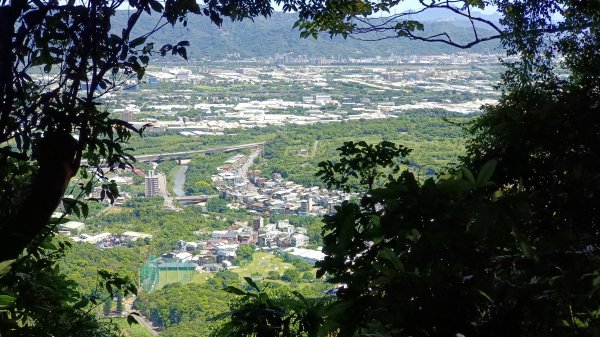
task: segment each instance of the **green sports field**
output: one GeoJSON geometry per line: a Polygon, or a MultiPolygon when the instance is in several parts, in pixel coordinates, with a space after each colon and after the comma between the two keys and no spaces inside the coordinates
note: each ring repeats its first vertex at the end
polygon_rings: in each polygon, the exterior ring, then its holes
{"type": "Polygon", "coordinates": [[[160,270],[159,272],[158,285],[156,289],[160,289],[167,284],[180,282],[181,283],[186,283],[190,281],[195,274],[195,270],[160,270]]]}

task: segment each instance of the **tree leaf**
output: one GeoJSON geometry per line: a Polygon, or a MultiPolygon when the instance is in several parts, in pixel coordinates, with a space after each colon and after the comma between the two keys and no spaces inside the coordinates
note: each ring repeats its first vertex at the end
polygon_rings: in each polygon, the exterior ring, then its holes
{"type": "Polygon", "coordinates": [[[130,42],[130,48],[133,48],[138,46],[144,43],[146,39],[145,37],[139,37],[131,41],[130,42]]]}
{"type": "Polygon", "coordinates": [[[133,314],[129,314],[127,317],[127,322],[130,326],[134,324],[139,324],[139,323],[133,314]]]}
{"type": "Polygon", "coordinates": [[[481,295],[491,303],[493,303],[494,302],[492,298],[486,293],[483,290],[479,289],[478,291],[480,295],[481,295]]]}
{"type": "Polygon", "coordinates": [[[257,285],[252,279],[253,278],[248,277],[244,277],[244,279],[247,283],[258,291],[260,291],[259,287],[257,285]]]}
{"type": "Polygon", "coordinates": [[[485,163],[482,167],[478,175],[477,176],[476,182],[476,186],[481,187],[482,187],[488,182],[489,182],[494,173],[496,168],[497,162],[494,158],[485,163]]]}
{"type": "Polygon", "coordinates": [[[386,247],[387,248],[384,248],[378,252],[379,256],[388,261],[392,263],[392,264],[397,270],[404,271],[404,266],[400,260],[399,259],[396,253],[395,253],[390,249],[386,247]]]}
{"type": "Polygon", "coordinates": [[[17,260],[13,259],[11,260],[7,260],[0,262],[0,276],[4,275],[5,274],[10,270],[11,266],[11,264],[15,262],[17,260]]]}
{"type": "Polygon", "coordinates": [[[3,294],[0,294],[0,307],[5,307],[11,304],[16,298],[12,296],[3,294]]]}
{"type": "Polygon", "coordinates": [[[225,288],[224,287],[223,291],[237,295],[242,296],[244,296],[248,294],[248,293],[238,288],[231,286],[229,286],[225,288]]]}
{"type": "Polygon", "coordinates": [[[474,185],[475,185],[475,179],[472,173],[469,169],[465,167],[461,167],[461,170],[463,174],[464,178],[465,178],[471,183],[474,185]]]}

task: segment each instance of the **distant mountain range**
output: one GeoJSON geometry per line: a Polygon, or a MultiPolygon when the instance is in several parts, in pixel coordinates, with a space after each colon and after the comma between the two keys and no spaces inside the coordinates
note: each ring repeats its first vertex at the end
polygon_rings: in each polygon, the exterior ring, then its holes
{"type": "MultiPolygon", "coordinates": [[[[224,57],[229,54],[239,54],[241,58],[254,57],[269,57],[277,54],[292,53],[314,56],[338,56],[365,57],[397,55],[402,56],[452,54],[463,50],[440,43],[428,43],[398,38],[388,39],[380,41],[362,41],[351,38],[344,39],[340,36],[330,38],[328,34],[323,34],[316,40],[312,38],[303,39],[299,37],[299,31],[291,28],[298,17],[294,14],[276,12],[269,18],[257,18],[253,21],[249,20],[238,22],[225,21],[220,29],[203,16],[190,17],[187,27],[180,25],[166,27],[151,38],[158,45],[186,40],[192,44],[188,48],[188,57],[198,59],[209,56],[212,60],[224,57]]],[[[444,13],[431,12],[426,15],[422,14],[413,17],[425,24],[425,32],[431,33],[448,32],[455,41],[466,41],[472,38],[472,30],[464,20],[457,20],[444,13]]],[[[499,41],[490,41],[468,50],[472,52],[501,53],[499,41]]],[[[145,17],[137,25],[139,33],[153,28],[158,17],[145,17]]],[[[114,27],[120,30],[128,18],[128,11],[118,11],[114,27]]],[[[489,29],[481,27],[479,31],[483,34],[491,32],[489,29]]]]}

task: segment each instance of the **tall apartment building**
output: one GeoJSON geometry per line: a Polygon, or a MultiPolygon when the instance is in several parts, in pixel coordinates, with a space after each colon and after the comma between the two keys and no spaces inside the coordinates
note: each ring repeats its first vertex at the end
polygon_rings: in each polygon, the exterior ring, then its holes
{"type": "Polygon", "coordinates": [[[131,110],[125,109],[121,114],[121,120],[122,120],[129,123],[133,121],[133,113],[131,110]]]}
{"type": "Polygon", "coordinates": [[[253,230],[257,231],[261,228],[264,227],[264,220],[262,217],[258,217],[258,218],[253,220],[252,223],[253,230]]]}
{"type": "Polygon", "coordinates": [[[299,211],[303,213],[307,214],[312,212],[313,205],[313,201],[311,197],[306,198],[308,199],[302,200],[300,202],[300,207],[299,211]]]}
{"type": "Polygon", "coordinates": [[[165,177],[161,174],[156,174],[154,170],[150,170],[145,178],[145,196],[158,196],[162,195],[163,190],[165,186],[165,177]]]}

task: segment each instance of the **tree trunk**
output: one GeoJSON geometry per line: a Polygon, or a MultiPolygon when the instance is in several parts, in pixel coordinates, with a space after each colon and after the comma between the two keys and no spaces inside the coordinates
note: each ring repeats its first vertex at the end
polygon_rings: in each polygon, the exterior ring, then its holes
{"type": "Polygon", "coordinates": [[[0,141],[6,141],[5,137],[9,135],[10,130],[6,130],[10,114],[13,108],[14,93],[13,88],[13,73],[12,71],[15,58],[14,52],[9,52],[13,50],[13,45],[14,29],[17,18],[16,11],[12,5],[9,5],[0,7],[0,93],[0,137],[0,141]]]}
{"type": "Polygon", "coordinates": [[[16,258],[37,236],[48,230],[49,219],[61,201],[70,180],[75,174],[78,168],[73,162],[78,148],[76,140],[68,133],[47,132],[41,141],[39,147],[40,154],[38,159],[39,169],[32,181],[30,194],[12,217],[0,226],[0,261],[16,258]]]}
{"type": "MultiPolygon", "coordinates": [[[[0,219],[0,261],[16,258],[38,236],[47,230],[50,217],[60,202],[70,180],[74,175],[78,167],[73,161],[78,148],[76,140],[66,132],[54,132],[46,131],[38,145],[36,158],[39,168],[35,176],[31,178],[31,186],[22,186],[22,191],[29,189],[29,193],[15,211],[13,209],[9,218],[0,219]]],[[[15,30],[16,22],[28,5],[26,0],[13,0],[0,7],[0,145],[9,149],[10,144],[3,143],[14,135],[14,128],[9,121],[15,115],[15,74],[17,66],[17,57],[15,53],[16,34],[15,30]]],[[[26,161],[29,155],[24,153],[26,161]]]]}

